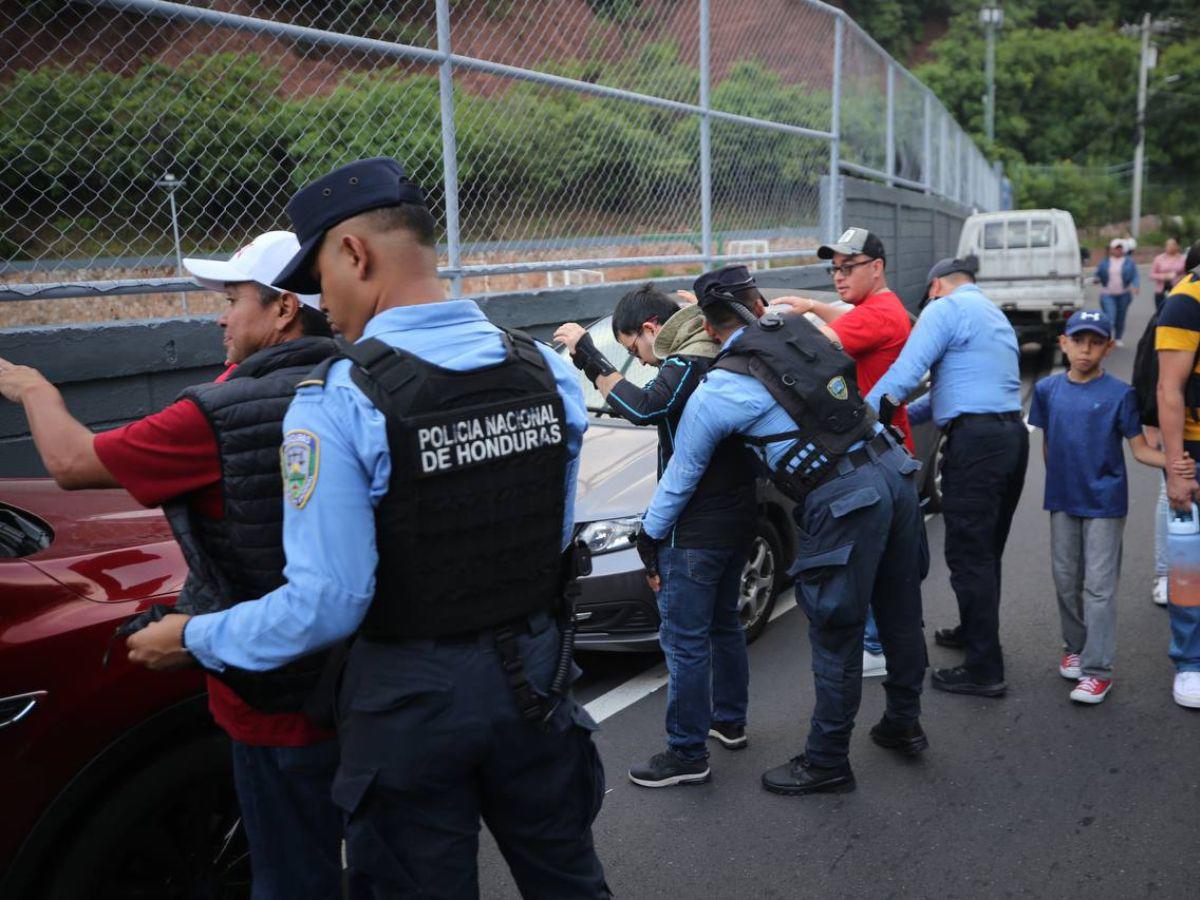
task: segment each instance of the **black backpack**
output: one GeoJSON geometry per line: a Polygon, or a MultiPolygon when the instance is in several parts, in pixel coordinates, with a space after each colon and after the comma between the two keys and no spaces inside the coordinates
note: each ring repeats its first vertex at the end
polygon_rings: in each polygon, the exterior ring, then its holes
{"type": "MultiPolygon", "coordinates": [[[[1135,391],[1141,423],[1146,426],[1159,427],[1157,404],[1157,387],[1159,371],[1158,355],[1155,349],[1155,334],[1161,309],[1152,315],[1136,347],[1132,373],[1132,385],[1135,391]]],[[[1185,400],[1188,416],[1194,421],[1200,421],[1200,382],[1193,374],[1185,385],[1185,400]]],[[[1192,365],[1193,373],[1200,356],[1199,346],[1192,365]]]]}

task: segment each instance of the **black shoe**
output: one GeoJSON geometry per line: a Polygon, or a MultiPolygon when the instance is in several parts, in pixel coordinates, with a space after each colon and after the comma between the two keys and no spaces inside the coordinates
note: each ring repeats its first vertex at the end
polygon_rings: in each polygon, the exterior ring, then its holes
{"type": "Polygon", "coordinates": [[[959,666],[952,668],[935,669],[931,676],[931,684],[934,688],[944,691],[954,693],[990,697],[1001,697],[1006,693],[1007,685],[1004,681],[981,682],[976,680],[964,666],[959,666]]]}
{"type": "Polygon", "coordinates": [[[962,632],[962,625],[951,628],[945,628],[936,630],[934,634],[934,642],[940,646],[955,649],[964,649],[966,646],[966,642],[962,632]]]}
{"type": "Polygon", "coordinates": [[[887,749],[896,750],[906,755],[913,756],[927,749],[929,743],[926,735],[918,722],[905,726],[897,725],[885,715],[870,731],[870,737],[878,745],[887,749]]]}
{"type": "Polygon", "coordinates": [[[639,786],[655,788],[692,783],[701,783],[709,780],[710,770],[707,760],[691,761],[685,760],[669,750],[652,757],[648,762],[630,767],[628,774],[631,781],[639,786]]]}
{"type": "Polygon", "coordinates": [[[710,726],[708,736],[718,739],[725,748],[732,750],[740,750],[748,746],[748,741],[745,731],[745,725],[713,721],[710,726]]]}
{"type": "Polygon", "coordinates": [[[854,775],[848,763],[833,768],[817,767],[809,764],[803,753],[786,763],[764,773],[761,778],[764,789],[775,793],[787,795],[803,795],[817,793],[841,793],[853,791],[856,786],[854,775]]]}

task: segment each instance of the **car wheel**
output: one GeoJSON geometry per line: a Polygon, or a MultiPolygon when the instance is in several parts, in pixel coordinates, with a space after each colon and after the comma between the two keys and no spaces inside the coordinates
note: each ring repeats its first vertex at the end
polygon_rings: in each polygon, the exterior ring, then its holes
{"type": "Polygon", "coordinates": [[[102,801],[62,857],[49,895],[59,900],[109,900],[137,898],[204,898],[208,900],[243,900],[250,896],[249,854],[233,784],[229,740],[216,734],[191,742],[154,759],[102,801]]]}
{"type": "Polygon", "coordinates": [[[947,436],[943,433],[939,433],[928,459],[923,462],[928,470],[924,482],[926,498],[925,512],[930,514],[942,512],[942,467],[944,448],[947,436]]]}
{"type": "Polygon", "coordinates": [[[766,627],[775,604],[782,560],[781,542],[775,527],[768,521],[763,519],[758,522],[755,539],[742,573],[739,592],[738,614],[746,634],[747,644],[758,638],[766,627]]]}

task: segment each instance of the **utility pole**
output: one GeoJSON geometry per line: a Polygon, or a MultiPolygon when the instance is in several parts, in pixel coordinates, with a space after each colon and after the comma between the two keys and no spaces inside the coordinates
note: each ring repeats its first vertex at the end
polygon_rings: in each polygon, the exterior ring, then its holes
{"type": "Polygon", "coordinates": [[[995,32],[1003,23],[1003,11],[998,5],[986,4],[980,9],[980,20],[984,27],[986,39],[985,74],[986,83],[985,110],[985,132],[989,145],[994,142],[995,106],[995,32]]]}
{"type": "Polygon", "coordinates": [[[1131,234],[1135,239],[1139,237],[1142,199],[1145,129],[1145,117],[1148,69],[1152,66],[1150,37],[1152,25],[1150,13],[1145,13],[1140,28],[1141,46],[1139,63],[1135,147],[1132,190],[1131,213],[1131,234]]]}

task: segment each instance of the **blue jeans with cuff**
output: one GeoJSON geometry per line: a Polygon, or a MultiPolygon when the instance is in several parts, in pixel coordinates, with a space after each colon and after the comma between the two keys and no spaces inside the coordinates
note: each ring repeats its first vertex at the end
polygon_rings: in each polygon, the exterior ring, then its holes
{"type": "Polygon", "coordinates": [[[659,551],[659,569],[662,582],[657,598],[661,620],[660,639],[669,674],[666,722],[669,748],[689,762],[708,758],[706,741],[712,721],[745,725],[748,700],[748,666],[745,637],[738,615],[740,577],[747,558],[741,549],[691,549],[662,546],[659,551]]]}
{"type": "Polygon", "coordinates": [[[332,801],[331,788],[339,757],[337,739],[330,739],[310,746],[292,747],[255,746],[232,741],[233,771],[239,804],[251,854],[252,878],[251,900],[322,900],[341,896],[341,859],[342,815],[332,801]]]}

